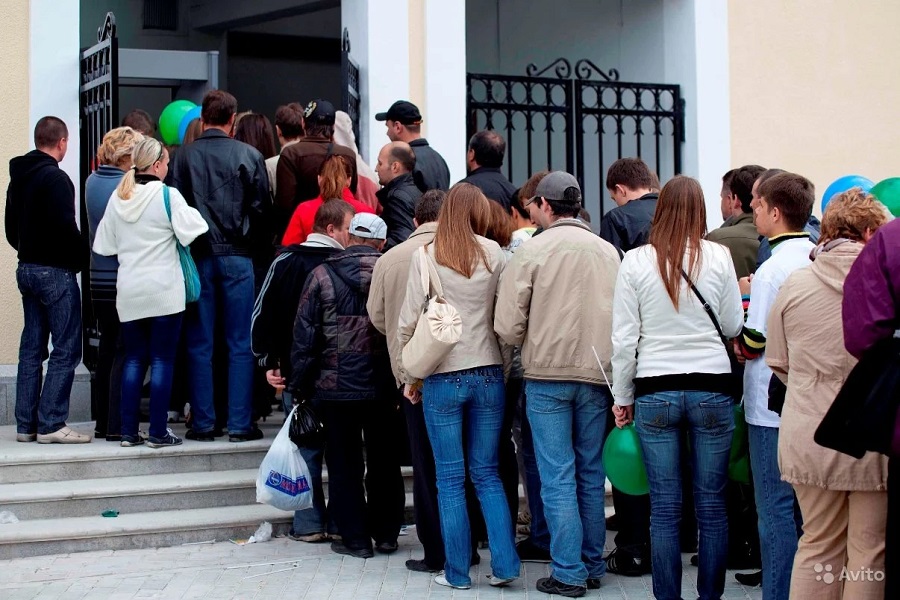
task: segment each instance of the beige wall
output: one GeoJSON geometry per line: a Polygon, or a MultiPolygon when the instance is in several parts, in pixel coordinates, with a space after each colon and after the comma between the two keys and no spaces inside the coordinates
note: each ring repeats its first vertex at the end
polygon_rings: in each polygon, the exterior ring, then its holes
{"type": "MultiPolygon", "coordinates": [[[[0,155],[3,163],[0,173],[0,188],[6,190],[8,183],[7,160],[30,150],[29,105],[29,0],[4,0],[0,5],[0,71],[6,80],[0,88],[0,155]]],[[[0,344],[0,364],[13,364],[17,362],[18,345],[22,324],[21,303],[15,280],[16,253],[4,240],[0,245],[0,344]]],[[[5,210],[5,201],[0,206],[0,214],[5,210]]]]}
{"type": "Polygon", "coordinates": [[[732,166],[754,163],[796,171],[810,178],[817,187],[817,213],[823,191],[837,177],[857,173],[876,181],[900,174],[898,160],[898,132],[900,128],[900,77],[897,72],[896,58],[900,53],[900,39],[895,28],[900,19],[900,2],[828,0],[729,0],[729,33],[732,166]]]}
{"type": "MultiPolygon", "coordinates": [[[[410,0],[409,5],[409,57],[410,79],[410,96],[409,101],[419,107],[421,111],[426,112],[425,67],[426,31],[425,12],[425,0],[410,0]]],[[[427,138],[427,120],[423,120],[422,133],[427,138]]]]}

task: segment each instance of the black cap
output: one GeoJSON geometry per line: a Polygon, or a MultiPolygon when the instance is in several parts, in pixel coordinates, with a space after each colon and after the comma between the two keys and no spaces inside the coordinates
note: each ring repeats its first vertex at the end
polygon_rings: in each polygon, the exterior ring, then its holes
{"type": "Polygon", "coordinates": [[[422,122],[422,117],[417,106],[405,100],[396,101],[386,112],[377,113],[374,118],[378,121],[383,121],[390,120],[399,122],[405,125],[417,124],[422,122]]]}
{"type": "Polygon", "coordinates": [[[334,106],[326,100],[316,99],[309,102],[303,113],[306,121],[312,124],[333,125],[335,122],[336,112],[334,106]]]}

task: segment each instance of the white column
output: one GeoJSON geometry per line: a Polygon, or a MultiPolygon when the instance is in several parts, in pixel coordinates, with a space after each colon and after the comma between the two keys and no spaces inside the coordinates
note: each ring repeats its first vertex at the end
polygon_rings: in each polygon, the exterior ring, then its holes
{"type": "MultiPolygon", "coordinates": [[[[69,130],[68,151],[60,166],[69,176],[75,184],[77,199],[80,194],[80,169],[79,83],[80,19],[79,0],[30,0],[30,13],[29,76],[30,80],[29,137],[39,118],[49,115],[56,116],[65,122],[69,130]]],[[[33,140],[29,138],[28,147],[33,149],[33,140]]],[[[76,212],[81,204],[76,201],[76,212]]]]}
{"type": "Polygon", "coordinates": [[[452,184],[466,176],[465,152],[466,144],[466,27],[465,1],[426,0],[425,17],[425,73],[426,105],[421,109],[427,124],[427,140],[445,159],[450,170],[452,184]]]}
{"type": "Polygon", "coordinates": [[[398,99],[408,99],[410,90],[409,49],[408,27],[409,23],[409,0],[341,0],[342,26],[348,29],[351,46],[351,55],[360,66],[360,83],[361,103],[360,129],[366,146],[359,149],[366,161],[373,165],[381,147],[389,141],[386,136],[384,123],[375,121],[374,114],[385,111],[398,99]]]}
{"type": "Polygon", "coordinates": [[[721,224],[719,195],[722,175],[734,166],[731,162],[728,37],[727,3],[723,0],[665,0],[664,7],[665,46],[665,82],[680,84],[685,103],[685,143],[683,147],[682,174],[698,178],[704,189],[709,229],[717,227],[721,224]]]}

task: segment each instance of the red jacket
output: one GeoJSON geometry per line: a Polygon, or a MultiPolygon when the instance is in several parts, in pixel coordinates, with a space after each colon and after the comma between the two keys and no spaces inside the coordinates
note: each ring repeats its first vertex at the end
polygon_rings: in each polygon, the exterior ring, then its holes
{"type": "MultiPolygon", "coordinates": [[[[282,246],[303,243],[312,232],[316,213],[318,209],[324,202],[321,195],[313,200],[306,201],[299,204],[293,214],[282,240],[282,246]]],[[[356,200],[348,188],[344,188],[342,192],[343,201],[350,203],[357,213],[375,213],[373,208],[356,200]]]]}

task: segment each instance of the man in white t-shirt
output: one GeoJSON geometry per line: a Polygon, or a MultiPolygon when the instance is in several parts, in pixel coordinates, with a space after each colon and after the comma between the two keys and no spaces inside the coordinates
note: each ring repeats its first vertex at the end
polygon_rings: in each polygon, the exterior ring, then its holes
{"type": "MultiPolygon", "coordinates": [[[[777,457],[780,415],[769,409],[769,390],[772,372],[765,362],[765,338],[769,313],[782,284],[792,272],[811,264],[809,256],[814,247],[804,227],[811,213],[815,194],[813,184],[801,175],[782,173],[762,181],[758,186],[758,198],[754,198],[755,223],[760,234],[769,239],[773,255],[760,266],[752,280],[747,318],[742,334],[735,341],[735,351],[747,359],[744,377],[744,407],[749,434],[751,466],[758,514],[763,573],[763,598],[775,600],[788,600],[792,565],[799,535],[799,525],[795,519],[794,494],[790,485],[781,480],[777,457]]],[[[751,281],[745,278],[742,287],[751,281]]]]}

